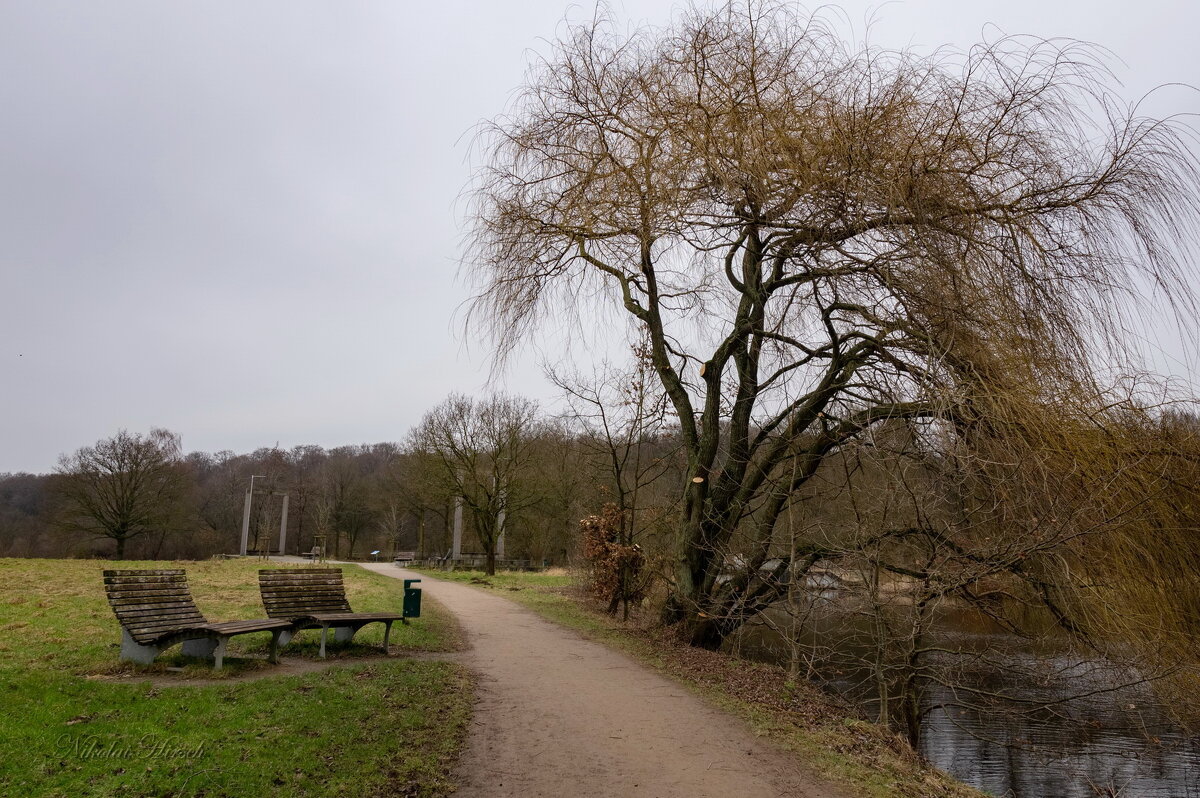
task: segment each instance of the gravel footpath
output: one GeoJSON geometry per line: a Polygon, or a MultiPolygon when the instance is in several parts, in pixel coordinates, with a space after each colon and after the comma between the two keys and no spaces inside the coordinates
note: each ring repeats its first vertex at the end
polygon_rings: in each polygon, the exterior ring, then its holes
{"type": "Polygon", "coordinates": [[[757,738],[743,722],[717,709],[675,683],[606,646],[586,640],[573,631],[547,621],[510,600],[483,590],[406,571],[390,564],[362,564],[366,568],[394,578],[420,578],[422,588],[452,612],[463,626],[469,648],[460,660],[478,676],[479,692],[467,745],[457,769],[458,796],[496,798],[572,797],[723,798],[842,798],[845,794],[806,771],[796,757],[757,738]]]}

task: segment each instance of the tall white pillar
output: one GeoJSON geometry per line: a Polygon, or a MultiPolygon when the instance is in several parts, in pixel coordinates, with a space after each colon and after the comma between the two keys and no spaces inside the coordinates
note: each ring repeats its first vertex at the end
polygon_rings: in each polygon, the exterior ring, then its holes
{"type": "Polygon", "coordinates": [[[461,495],[455,496],[454,513],[453,542],[452,549],[452,560],[457,561],[461,559],[462,549],[463,515],[463,499],[461,495]]]}
{"type": "Polygon", "coordinates": [[[497,558],[504,558],[505,554],[505,532],[506,510],[506,491],[501,491],[499,495],[499,508],[497,516],[496,542],[495,553],[497,558]]]}
{"type": "Polygon", "coordinates": [[[282,501],[279,551],[280,555],[286,555],[286,540],[288,512],[288,496],[285,492],[282,501]]]}
{"type": "Polygon", "coordinates": [[[252,489],[246,493],[240,546],[240,553],[243,557],[247,555],[252,495],[252,489]]]}

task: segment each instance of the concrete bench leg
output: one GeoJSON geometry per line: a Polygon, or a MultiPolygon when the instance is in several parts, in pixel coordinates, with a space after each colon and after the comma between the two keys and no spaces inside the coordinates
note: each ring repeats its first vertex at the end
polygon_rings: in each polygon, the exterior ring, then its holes
{"type": "Polygon", "coordinates": [[[227,637],[222,636],[215,641],[215,646],[213,651],[214,665],[214,669],[219,670],[223,668],[223,661],[226,650],[226,646],[228,641],[227,637]]]}
{"type": "Polygon", "coordinates": [[[278,632],[278,645],[281,647],[288,645],[296,633],[295,630],[289,629],[278,632]]]}
{"type": "Polygon", "coordinates": [[[328,629],[329,628],[327,624],[323,624],[321,628],[321,640],[320,644],[319,657],[323,659],[326,657],[326,644],[328,629]]]}
{"type": "Polygon", "coordinates": [[[183,654],[187,656],[202,658],[207,659],[212,658],[217,645],[217,640],[210,638],[198,638],[183,641],[181,649],[183,654]]]}
{"type": "Polygon", "coordinates": [[[286,633],[286,630],[277,630],[272,632],[272,638],[268,660],[273,664],[279,663],[278,652],[281,637],[286,633]]]}
{"type": "Polygon", "coordinates": [[[141,664],[151,664],[156,657],[161,653],[162,648],[157,646],[147,646],[137,643],[123,627],[120,656],[121,660],[135,662],[141,664]]]}
{"type": "Polygon", "coordinates": [[[383,642],[383,651],[386,656],[389,652],[389,644],[390,632],[392,625],[392,621],[385,621],[385,634],[383,642]]]}
{"type": "Polygon", "coordinates": [[[358,630],[359,627],[355,626],[341,626],[335,628],[334,636],[334,640],[338,642],[347,643],[351,641],[358,630]]]}

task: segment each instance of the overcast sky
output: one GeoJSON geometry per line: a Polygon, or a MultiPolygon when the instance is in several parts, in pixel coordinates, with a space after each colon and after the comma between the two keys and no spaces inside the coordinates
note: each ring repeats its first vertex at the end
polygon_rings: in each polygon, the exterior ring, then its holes
{"type": "MultiPolygon", "coordinates": [[[[564,16],[587,16],[589,7],[545,0],[518,2],[137,2],[0,0],[0,471],[50,471],[59,455],[117,432],[163,426],[181,434],[186,449],[248,451],[261,446],[336,445],[401,439],[423,413],[450,392],[483,390],[489,368],[485,344],[464,340],[457,310],[469,295],[458,275],[463,210],[455,202],[468,178],[471,126],[502,111],[533,52],[545,52],[564,16]]],[[[1196,2],[908,0],[889,4],[846,2],[847,17],[859,27],[874,7],[873,42],[890,46],[970,45],[990,23],[1007,32],[1082,38],[1105,45],[1124,61],[1116,67],[1131,100],[1166,82],[1200,83],[1196,2]]],[[[551,403],[554,395],[529,355],[515,364],[501,387],[551,403]]],[[[628,0],[610,5],[623,22],[666,23],[676,2],[628,0]]],[[[1200,111],[1196,93],[1174,89],[1155,96],[1154,112],[1200,111]]],[[[1182,354],[1167,367],[1190,377],[1182,354]]]]}

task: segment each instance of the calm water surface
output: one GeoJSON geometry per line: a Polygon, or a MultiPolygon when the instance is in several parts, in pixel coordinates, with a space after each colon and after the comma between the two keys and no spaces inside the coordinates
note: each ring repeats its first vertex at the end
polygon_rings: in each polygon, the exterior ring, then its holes
{"type": "MultiPolygon", "coordinates": [[[[941,621],[938,643],[957,650],[1001,652],[971,663],[956,674],[957,683],[1051,704],[1053,709],[1036,711],[1024,706],[999,702],[983,710],[965,707],[952,690],[936,685],[927,686],[923,701],[927,712],[920,751],[934,764],[964,782],[998,796],[1010,798],[1094,798],[1099,795],[1126,798],[1200,798],[1200,742],[1169,722],[1145,686],[1117,688],[1131,679],[1114,668],[1083,664],[1049,652],[1031,650],[1031,644],[1012,635],[956,629],[953,613],[941,621]],[[1043,680],[1029,678],[1040,671],[1055,677],[1043,680]]],[[[855,620],[827,610],[810,631],[811,637],[841,648],[815,667],[814,678],[828,688],[845,695],[873,714],[879,703],[863,661],[869,652],[844,631],[855,620]]],[[[776,662],[787,661],[781,636],[762,624],[747,628],[734,643],[745,656],[776,662]]]]}

